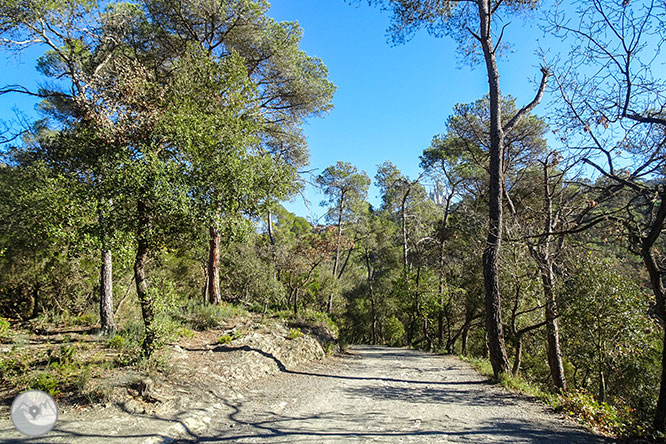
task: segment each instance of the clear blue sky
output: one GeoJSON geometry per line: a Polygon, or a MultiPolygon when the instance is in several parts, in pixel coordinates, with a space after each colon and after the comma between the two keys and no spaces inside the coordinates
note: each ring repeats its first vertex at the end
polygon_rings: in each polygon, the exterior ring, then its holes
{"type": "MultiPolygon", "coordinates": [[[[389,15],[369,6],[362,0],[358,6],[351,6],[344,0],[273,0],[270,14],[274,19],[297,21],[305,31],[301,46],[308,54],[321,58],[329,69],[329,76],[338,88],[334,98],[334,108],[324,119],[311,119],[305,127],[311,152],[310,167],[318,172],[339,160],[350,162],[366,172],[374,180],[377,165],[389,159],[411,178],[420,174],[418,156],[428,147],[433,136],[444,131],[444,125],[455,104],[471,102],[487,95],[488,87],[483,64],[473,69],[461,62],[455,51],[456,43],[450,38],[433,38],[424,31],[416,34],[413,40],[401,46],[393,47],[387,42],[386,31],[390,21],[389,15]]],[[[500,62],[502,92],[516,97],[519,103],[528,103],[533,97],[535,88],[534,81],[539,75],[539,58],[534,54],[543,33],[535,26],[536,20],[525,21],[517,17],[507,30],[506,37],[516,51],[500,62]]],[[[307,208],[300,197],[284,205],[291,211],[311,219],[325,213],[318,203],[323,199],[312,186],[305,190],[311,205],[307,208]]],[[[379,205],[378,190],[372,186],[368,198],[373,205],[379,205]]]]}
{"type": "MultiPolygon", "coordinates": [[[[297,21],[305,31],[301,46],[308,54],[321,58],[328,68],[330,78],[337,87],[333,110],[322,119],[310,119],[305,128],[311,155],[309,169],[315,170],[315,175],[339,160],[350,162],[373,178],[378,164],[390,160],[412,178],[419,174],[418,157],[429,144],[433,136],[444,131],[444,125],[455,104],[470,102],[482,97],[488,90],[484,67],[480,65],[473,69],[461,62],[455,51],[455,42],[449,38],[436,39],[423,32],[417,34],[411,42],[393,48],[387,43],[386,32],[390,17],[378,9],[370,7],[362,0],[354,7],[344,0],[273,0],[269,16],[281,21],[297,21]]],[[[502,92],[517,97],[520,104],[532,100],[540,59],[534,54],[542,34],[532,22],[516,18],[507,30],[506,40],[514,45],[515,52],[500,62],[502,92]]],[[[0,85],[19,83],[33,88],[38,81],[33,63],[43,49],[35,48],[26,54],[1,58],[0,85]]],[[[325,213],[318,203],[324,198],[309,185],[304,192],[311,204],[307,207],[299,196],[285,205],[289,210],[313,220],[325,213]]],[[[0,96],[0,115],[4,120],[11,119],[14,109],[35,116],[33,99],[17,95],[0,96]]],[[[378,190],[372,186],[368,198],[375,205],[379,205],[378,190]]]]}

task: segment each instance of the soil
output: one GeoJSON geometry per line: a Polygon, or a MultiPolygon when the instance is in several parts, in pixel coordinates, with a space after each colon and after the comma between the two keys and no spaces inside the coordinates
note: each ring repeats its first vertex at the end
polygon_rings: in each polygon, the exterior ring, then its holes
{"type": "MultiPolygon", "coordinates": [[[[296,368],[325,357],[319,341],[308,335],[296,335],[280,322],[272,319],[261,321],[251,318],[240,318],[229,321],[223,328],[196,333],[193,337],[180,339],[163,349],[161,359],[166,364],[158,371],[142,371],[130,366],[104,370],[99,368],[83,389],[76,393],[65,390],[56,399],[59,405],[59,419],[54,431],[37,439],[26,439],[14,429],[9,419],[9,406],[16,392],[5,389],[0,392],[0,397],[3,401],[0,413],[0,442],[81,443],[117,442],[122,443],[164,442],[165,438],[187,436],[188,431],[204,429],[209,421],[205,412],[212,412],[219,407],[219,399],[239,399],[243,397],[242,392],[257,381],[284,370],[286,365],[296,368]],[[223,336],[236,338],[227,344],[219,344],[218,339],[223,336]]],[[[87,344],[86,358],[95,357],[97,362],[111,362],[117,353],[105,347],[105,341],[82,328],[51,329],[47,334],[29,335],[23,346],[27,350],[38,352],[56,347],[63,343],[87,344]]]]}
{"type": "Polygon", "coordinates": [[[455,357],[430,354],[406,349],[370,346],[354,346],[348,354],[311,367],[306,371],[284,371],[266,383],[249,389],[243,398],[234,400],[220,400],[224,405],[205,432],[177,443],[366,443],[370,442],[393,443],[582,443],[604,443],[612,440],[595,435],[542,405],[493,385],[466,363],[455,357]]]}

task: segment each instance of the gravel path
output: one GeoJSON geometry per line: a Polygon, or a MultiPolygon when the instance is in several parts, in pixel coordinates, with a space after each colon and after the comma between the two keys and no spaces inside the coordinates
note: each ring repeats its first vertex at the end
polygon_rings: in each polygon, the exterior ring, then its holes
{"type": "Polygon", "coordinates": [[[611,441],[598,437],[543,407],[490,384],[467,364],[454,357],[434,355],[411,350],[369,346],[356,346],[351,349],[349,355],[318,364],[308,371],[284,371],[235,401],[222,400],[225,406],[214,416],[206,432],[178,442],[183,443],[350,443],[354,442],[417,443],[603,443],[611,441]]]}

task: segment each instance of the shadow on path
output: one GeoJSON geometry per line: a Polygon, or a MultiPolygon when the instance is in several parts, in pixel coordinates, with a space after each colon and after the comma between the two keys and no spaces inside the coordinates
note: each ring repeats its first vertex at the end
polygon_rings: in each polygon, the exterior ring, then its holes
{"type": "MultiPolygon", "coordinates": [[[[372,381],[380,381],[398,383],[428,385],[440,385],[444,386],[449,385],[492,385],[492,381],[488,379],[469,381],[432,381],[410,380],[395,378],[377,377],[350,376],[296,371],[287,369],[285,365],[274,355],[263,350],[246,345],[237,347],[233,347],[222,345],[213,348],[213,352],[229,352],[238,351],[255,352],[274,361],[282,373],[316,377],[349,380],[372,381]]],[[[378,356],[372,356],[380,359],[388,357],[397,358],[404,358],[405,354],[391,353],[384,353],[378,356]]],[[[359,355],[358,358],[363,358],[359,355]]]]}
{"type": "Polygon", "coordinates": [[[242,404],[224,403],[233,411],[227,416],[232,423],[231,428],[238,427],[237,431],[222,431],[220,436],[178,440],[174,443],[211,443],[234,442],[246,439],[252,442],[279,442],[288,443],[303,442],[314,443],[338,438],[340,442],[355,440],[359,441],[396,438],[423,438],[423,442],[439,442],[462,441],[504,443],[541,443],[560,444],[579,443],[600,444],[616,442],[611,440],[578,430],[572,427],[561,430],[555,433],[525,420],[500,418],[493,418],[486,425],[469,429],[459,424],[445,424],[441,430],[399,430],[382,421],[384,415],[380,413],[361,416],[350,413],[328,413],[297,417],[273,414],[269,419],[261,421],[245,421],[240,418],[242,404]],[[331,426],[342,423],[351,427],[331,426]]]}

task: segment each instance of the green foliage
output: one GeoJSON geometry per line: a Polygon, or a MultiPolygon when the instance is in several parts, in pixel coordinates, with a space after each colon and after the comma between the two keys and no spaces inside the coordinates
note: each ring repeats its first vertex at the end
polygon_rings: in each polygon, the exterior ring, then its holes
{"type": "Polygon", "coordinates": [[[395,316],[391,316],[386,322],[384,326],[384,335],[389,345],[399,345],[403,343],[405,335],[405,329],[403,323],[395,316]]]}
{"type": "Polygon", "coordinates": [[[566,395],[560,398],[556,408],[574,417],[578,418],[597,429],[607,434],[618,435],[623,435],[626,430],[626,426],[617,409],[604,402],[597,401],[593,395],[583,390],[568,391],[566,395]]]}
{"type": "Polygon", "coordinates": [[[286,338],[291,340],[299,338],[303,336],[303,334],[300,329],[296,328],[292,328],[287,331],[286,338]]]}
{"type": "Polygon", "coordinates": [[[226,334],[219,337],[216,342],[219,344],[221,344],[225,345],[229,344],[233,341],[233,337],[231,335],[227,334],[226,334]]]}
{"type": "Polygon", "coordinates": [[[652,409],[651,393],[656,391],[659,383],[660,341],[661,334],[654,321],[646,316],[651,298],[636,284],[622,275],[614,262],[608,259],[600,260],[591,255],[581,259],[576,265],[575,272],[565,284],[563,299],[565,310],[562,324],[563,332],[563,344],[568,352],[568,358],[580,377],[573,381],[591,393],[596,393],[597,399],[614,403],[616,399],[620,404],[627,402],[634,407],[643,410],[652,409]]]}
{"type": "Polygon", "coordinates": [[[40,390],[48,393],[53,396],[58,395],[61,391],[61,382],[55,374],[46,372],[40,372],[35,375],[32,375],[26,380],[25,385],[27,389],[40,390]]]}
{"type": "Polygon", "coordinates": [[[5,318],[0,317],[0,342],[3,342],[11,337],[11,326],[8,320],[4,319],[5,318]]]}
{"type": "Polygon", "coordinates": [[[196,330],[203,330],[220,327],[224,321],[246,313],[244,310],[231,304],[225,303],[215,305],[203,304],[199,301],[189,300],[183,308],[179,317],[184,322],[196,330]]]}

